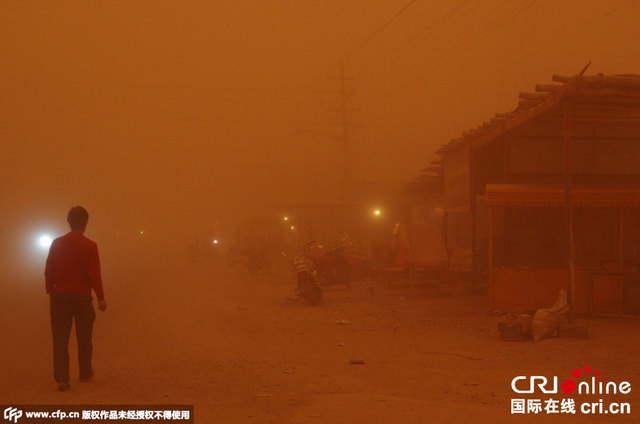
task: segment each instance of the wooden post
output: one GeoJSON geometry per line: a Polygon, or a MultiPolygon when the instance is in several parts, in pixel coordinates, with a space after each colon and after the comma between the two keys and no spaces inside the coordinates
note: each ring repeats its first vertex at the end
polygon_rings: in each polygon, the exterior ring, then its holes
{"type": "Polygon", "coordinates": [[[476,243],[476,197],[475,190],[476,178],[474,177],[476,173],[475,166],[475,162],[473,149],[470,145],[469,152],[469,180],[470,188],[469,186],[471,219],[471,267],[472,289],[474,292],[475,290],[477,282],[476,270],[477,266],[476,243]]]}
{"type": "Polygon", "coordinates": [[[572,183],[571,128],[570,122],[571,116],[571,110],[569,102],[566,99],[563,105],[563,136],[565,144],[565,176],[566,198],[565,211],[568,242],[568,264],[567,295],[569,307],[569,324],[574,322],[575,279],[574,268],[575,251],[574,246],[574,223],[572,199],[572,183]]]}
{"type": "Polygon", "coordinates": [[[447,275],[449,275],[451,262],[451,253],[449,247],[449,241],[448,226],[449,224],[448,211],[445,209],[442,216],[442,235],[445,251],[447,255],[447,275]]]}
{"type": "Polygon", "coordinates": [[[492,310],[494,298],[493,297],[493,206],[489,204],[488,217],[489,222],[488,245],[488,266],[489,288],[489,306],[492,310]]]}
{"type": "Polygon", "coordinates": [[[510,140],[508,136],[504,135],[501,142],[502,166],[502,173],[503,183],[509,183],[511,174],[511,149],[510,140]]]}
{"type": "Polygon", "coordinates": [[[619,216],[619,227],[618,231],[619,233],[618,241],[619,245],[619,273],[620,271],[619,280],[619,311],[622,315],[624,311],[624,274],[623,276],[624,268],[624,207],[620,205],[619,216]]]}
{"type": "Polygon", "coordinates": [[[588,302],[588,312],[591,317],[595,316],[594,299],[594,275],[591,271],[588,274],[588,282],[587,286],[588,294],[587,292],[588,302]]]}
{"type": "MultiPolygon", "coordinates": [[[[509,242],[509,236],[511,229],[512,208],[504,206],[503,211],[503,226],[502,249],[503,264],[509,264],[511,258],[509,242]]],[[[502,175],[503,183],[508,184],[512,182],[511,173],[511,141],[508,135],[503,136],[502,144],[503,166],[502,175]]]]}
{"type": "Polygon", "coordinates": [[[302,227],[301,223],[302,219],[301,213],[301,209],[299,206],[295,208],[295,230],[297,241],[298,246],[298,250],[301,250],[303,245],[301,233],[301,229],[302,227]]]}

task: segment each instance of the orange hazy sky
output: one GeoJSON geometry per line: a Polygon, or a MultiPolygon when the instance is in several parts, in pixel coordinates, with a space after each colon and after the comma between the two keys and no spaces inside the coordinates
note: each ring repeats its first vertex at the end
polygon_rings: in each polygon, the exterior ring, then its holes
{"type": "Polygon", "coordinates": [[[435,148],[494,115],[515,108],[519,91],[532,91],[534,83],[549,82],[553,73],[573,75],[592,62],[587,74],[639,73],[640,1],[629,1],[379,0],[260,0],[154,1],[0,1],[0,166],[2,177],[3,214],[46,203],[45,210],[62,211],[79,202],[94,210],[124,211],[140,220],[181,216],[229,215],[261,205],[288,201],[335,198],[340,179],[340,143],[322,134],[337,135],[341,130],[335,110],[340,104],[337,63],[344,59],[348,80],[353,174],[358,180],[409,181],[433,160],[435,148]]]}

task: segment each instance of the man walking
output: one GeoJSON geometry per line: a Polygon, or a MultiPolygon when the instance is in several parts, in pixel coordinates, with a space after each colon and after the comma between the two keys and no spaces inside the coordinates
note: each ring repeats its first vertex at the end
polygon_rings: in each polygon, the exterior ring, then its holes
{"type": "Polygon", "coordinates": [[[67,218],[71,231],[65,235],[55,239],[51,245],[45,268],[45,277],[46,291],[50,298],[50,311],[53,342],[54,376],[59,390],[69,390],[69,367],[68,344],[72,323],[74,319],[77,339],[80,381],[88,381],[93,377],[92,360],[92,331],[95,318],[91,294],[92,288],[98,299],[98,306],[101,311],[105,311],[107,307],[103,290],[97,244],[84,236],[89,216],[87,211],[81,205],[70,209],[67,218]]]}

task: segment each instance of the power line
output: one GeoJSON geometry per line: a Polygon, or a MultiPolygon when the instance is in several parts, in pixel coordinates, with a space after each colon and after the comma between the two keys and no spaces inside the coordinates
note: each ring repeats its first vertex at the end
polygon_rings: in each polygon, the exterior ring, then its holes
{"type": "MultiPolygon", "coordinates": [[[[538,0],[531,0],[529,3],[502,22],[492,30],[487,32],[482,36],[474,42],[468,44],[466,48],[461,51],[462,54],[467,51],[476,46],[484,40],[495,33],[502,28],[519,16],[525,11],[534,5],[538,0]]],[[[443,65],[450,62],[450,60],[455,58],[461,56],[459,55],[454,56],[449,60],[445,60],[442,64],[443,65]]]]}
{"type": "MultiPolygon", "coordinates": [[[[437,20],[416,34],[412,37],[404,44],[399,46],[389,53],[386,57],[391,57],[398,52],[404,48],[414,46],[420,42],[427,35],[434,29],[438,26],[443,23],[455,13],[459,9],[463,6],[466,0],[462,0],[455,6],[437,20]]],[[[397,61],[397,57],[396,59],[392,64],[397,61]]],[[[483,1],[481,1],[477,4],[479,4],[483,1]]]]}
{"type": "Polygon", "coordinates": [[[490,30],[486,32],[474,42],[473,41],[462,48],[458,53],[445,58],[439,62],[431,69],[429,74],[424,74],[413,80],[413,82],[422,80],[432,75],[432,73],[440,69],[454,60],[460,57],[465,53],[473,48],[490,36],[494,34],[519,16],[525,11],[535,4],[539,0],[531,0],[531,1],[501,22],[490,30]]]}
{"type": "MultiPolygon", "coordinates": [[[[351,59],[355,53],[356,53],[374,39],[377,35],[383,31],[401,15],[415,3],[419,0],[410,0],[405,6],[396,13],[388,20],[381,26],[372,33],[361,43],[351,50],[352,51],[342,58],[342,63],[344,63],[351,59]]],[[[338,63],[332,67],[330,71],[341,65],[338,63]]]]}
{"type": "MultiPolygon", "coordinates": [[[[632,3],[637,0],[631,0],[615,8],[604,14],[599,16],[579,27],[574,30],[568,32],[552,40],[544,45],[538,49],[534,50],[535,51],[548,47],[569,37],[577,33],[598,22],[607,18],[616,12],[632,3]]],[[[517,61],[511,64],[513,65],[519,61],[517,61]]]]}
{"type": "MultiPolygon", "coordinates": [[[[448,29],[452,29],[466,17],[472,13],[484,0],[480,0],[477,4],[461,16],[453,23],[446,28],[444,28],[433,36],[434,40],[444,36],[451,46],[451,48],[441,44],[431,43],[431,48],[427,50],[425,55],[414,55],[410,57],[414,59],[412,63],[413,66],[405,67],[404,72],[411,71],[419,67],[422,75],[424,66],[418,63],[416,59],[420,59],[422,63],[432,61],[440,61],[448,55],[455,46],[467,41],[467,39],[472,39],[496,26],[509,12],[502,14],[498,19],[494,20],[494,12],[502,7],[505,3],[509,3],[509,0],[503,0],[499,1],[485,13],[481,16],[474,16],[471,23],[467,23],[463,28],[452,35],[447,35],[448,29]],[[470,35],[462,40],[462,36],[471,31],[470,35]],[[474,34],[476,29],[479,29],[478,34],[474,34]],[[458,39],[462,43],[457,43],[458,39]]],[[[396,89],[407,85],[404,80],[398,79],[396,84],[392,84],[396,89]]],[[[384,75],[392,71],[392,66],[396,64],[400,58],[400,57],[390,63],[389,68],[382,74],[384,75]]]]}
{"type": "MultiPolygon", "coordinates": [[[[572,30],[566,32],[546,43],[532,52],[522,57],[518,60],[511,62],[507,67],[512,67],[531,55],[531,53],[541,50],[552,45],[568,38],[569,37],[578,33],[598,22],[607,18],[618,11],[637,1],[635,0],[629,0],[628,2],[616,7],[601,15],[572,30]]],[[[497,67],[488,73],[492,74],[497,71],[505,69],[505,67],[497,67]]]]}
{"type": "Polygon", "coordinates": [[[506,66],[497,67],[481,75],[493,75],[495,72],[510,68],[520,63],[529,57],[534,53],[553,45],[564,40],[609,17],[620,10],[637,1],[635,0],[630,0],[625,3],[612,9],[605,13],[596,17],[593,19],[574,29],[561,34],[555,38],[515,60],[512,61],[506,66]]]}
{"type": "MultiPolygon", "coordinates": [[[[447,30],[453,28],[467,16],[479,7],[485,0],[481,0],[465,13],[459,16],[453,23],[434,34],[430,41],[440,38],[445,34],[447,30]]],[[[447,37],[447,41],[451,43],[459,39],[466,33],[472,29],[475,25],[467,25],[453,36],[447,37]]],[[[439,50],[442,50],[442,46],[432,43],[432,48],[427,50],[427,54],[422,57],[424,60],[436,56],[439,50]]],[[[408,53],[398,55],[389,63],[387,69],[383,74],[384,75],[391,72],[392,67],[404,58],[408,58],[408,53]]],[[[424,31],[421,35],[412,37],[412,46],[416,46],[427,38],[428,32],[424,31]]],[[[486,20],[486,24],[490,24],[492,20],[490,17],[493,12],[509,0],[502,0],[484,15],[490,18],[486,20]]],[[[463,5],[464,1],[457,5],[439,20],[444,22],[446,18],[452,17],[454,10],[463,5]]],[[[399,51],[410,43],[406,43],[393,51],[395,52],[399,51]]],[[[480,22],[480,19],[474,19],[474,23],[480,22]]],[[[414,55],[410,57],[414,59],[418,56],[414,55]]],[[[435,30],[436,25],[430,25],[435,30]]],[[[484,28],[487,28],[491,25],[488,25],[484,28]]],[[[387,56],[392,56],[393,53],[387,56]]],[[[416,68],[414,66],[410,68],[416,68]]]]}

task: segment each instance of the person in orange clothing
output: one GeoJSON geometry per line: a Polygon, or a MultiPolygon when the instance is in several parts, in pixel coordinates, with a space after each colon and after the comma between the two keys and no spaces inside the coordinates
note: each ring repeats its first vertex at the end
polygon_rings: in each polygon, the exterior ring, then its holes
{"type": "Polygon", "coordinates": [[[50,312],[53,341],[54,376],[60,391],[70,389],[69,378],[69,364],[68,345],[72,323],[75,319],[80,377],[80,381],[88,381],[93,377],[92,358],[92,333],[95,314],[92,303],[92,289],[98,298],[98,308],[102,311],[106,311],[107,305],[104,295],[97,244],[84,236],[89,216],[87,210],[80,206],[70,208],[67,218],[71,231],[65,235],[54,240],[50,248],[45,267],[45,281],[46,291],[50,298],[50,312]]]}

